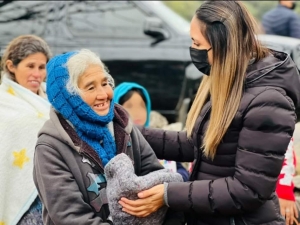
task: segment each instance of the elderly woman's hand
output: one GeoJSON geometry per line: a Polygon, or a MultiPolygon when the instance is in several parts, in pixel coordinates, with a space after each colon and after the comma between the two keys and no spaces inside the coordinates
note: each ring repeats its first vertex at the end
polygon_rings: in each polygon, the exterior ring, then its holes
{"type": "Polygon", "coordinates": [[[280,208],[282,216],[285,217],[286,221],[286,225],[293,225],[294,223],[295,218],[298,218],[298,211],[297,207],[296,202],[283,199],[279,198],[280,208]]]}
{"type": "Polygon", "coordinates": [[[155,186],[152,188],[139,193],[138,196],[141,199],[135,200],[130,200],[126,198],[122,198],[119,202],[122,206],[123,207],[123,211],[134,216],[141,217],[145,217],[156,211],[164,205],[164,186],[165,185],[162,184],[155,186]]]}

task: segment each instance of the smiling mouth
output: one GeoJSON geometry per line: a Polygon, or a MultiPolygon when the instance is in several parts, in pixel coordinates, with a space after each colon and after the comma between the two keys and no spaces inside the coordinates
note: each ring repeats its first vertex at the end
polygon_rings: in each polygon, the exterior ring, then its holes
{"type": "Polygon", "coordinates": [[[31,80],[33,81],[29,81],[30,84],[35,85],[40,85],[40,82],[35,80],[31,80]]]}
{"type": "Polygon", "coordinates": [[[95,103],[94,108],[99,111],[101,111],[106,110],[109,106],[108,102],[102,102],[104,103],[96,104],[95,103]]]}

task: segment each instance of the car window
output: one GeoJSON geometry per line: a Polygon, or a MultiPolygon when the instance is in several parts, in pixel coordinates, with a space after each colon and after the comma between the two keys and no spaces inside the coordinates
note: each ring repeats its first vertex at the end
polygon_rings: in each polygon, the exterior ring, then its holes
{"type": "Polygon", "coordinates": [[[157,16],[167,23],[170,26],[179,33],[185,34],[189,34],[190,27],[190,23],[185,19],[165,5],[162,1],[143,1],[143,3],[152,8],[152,11],[155,16],[157,16]]]}
{"type": "Polygon", "coordinates": [[[47,7],[47,3],[39,1],[0,1],[0,28],[1,38],[5,38],[5,35],[11,39],[20,35],[26,34],[30,34],[41,35],[43,32],[45,27],[46,17],[45,18],[47,7]]]}
{"type": "Polygon", "coordinates": [[[143,27],[144,21],[147,16],[131,2],[125,1],[73,1],[69,1],[67,11],[67,25],[74,36],[91,37],[100,38],[98,37],[117,38],[149,38],[143,32],[143,27]]]}

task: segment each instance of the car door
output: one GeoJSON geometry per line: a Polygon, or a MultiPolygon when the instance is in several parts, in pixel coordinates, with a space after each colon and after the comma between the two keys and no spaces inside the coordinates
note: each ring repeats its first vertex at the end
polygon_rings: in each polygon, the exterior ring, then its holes
{"type": "Polygon", "coordinates": [[[43,36],[44,31],[46,22],[46,18],[45,16],[47,13],[48,7],[47,3],[39,1],[1,1],[0,4],[0,55],[2,55],[5,48],[10,41],[15,38],[21,35],[28,34],[32,34],[40,36],[43,36]]]}

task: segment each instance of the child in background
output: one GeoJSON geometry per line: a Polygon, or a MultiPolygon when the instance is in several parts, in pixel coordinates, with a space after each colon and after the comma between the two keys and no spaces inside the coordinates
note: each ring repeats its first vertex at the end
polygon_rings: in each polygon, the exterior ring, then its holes
{"type": "MultiPolygon", "coordinates": [[[[130,82],[124,82],[119,85],[115,88],[114,93],[115,102],[123,106],[127,111],[135,124],[147,127],[151,126],[149,125],[154,123],[150,121],[150,118],[153,118],[153,113],[158,114],[157,112],[151,112],[151,101],[148,93],[146,89],[142,86],[136,83],[130,82]]],[[[182,176],[184,181],[188,181],[189,175],[186,169],[179,162],[160,160],[160,161],[165,168],[170,169],[175,172],[179,172],[182,176]]],[[[164,116],[159,114],[162,118],[164,116]]]]}

